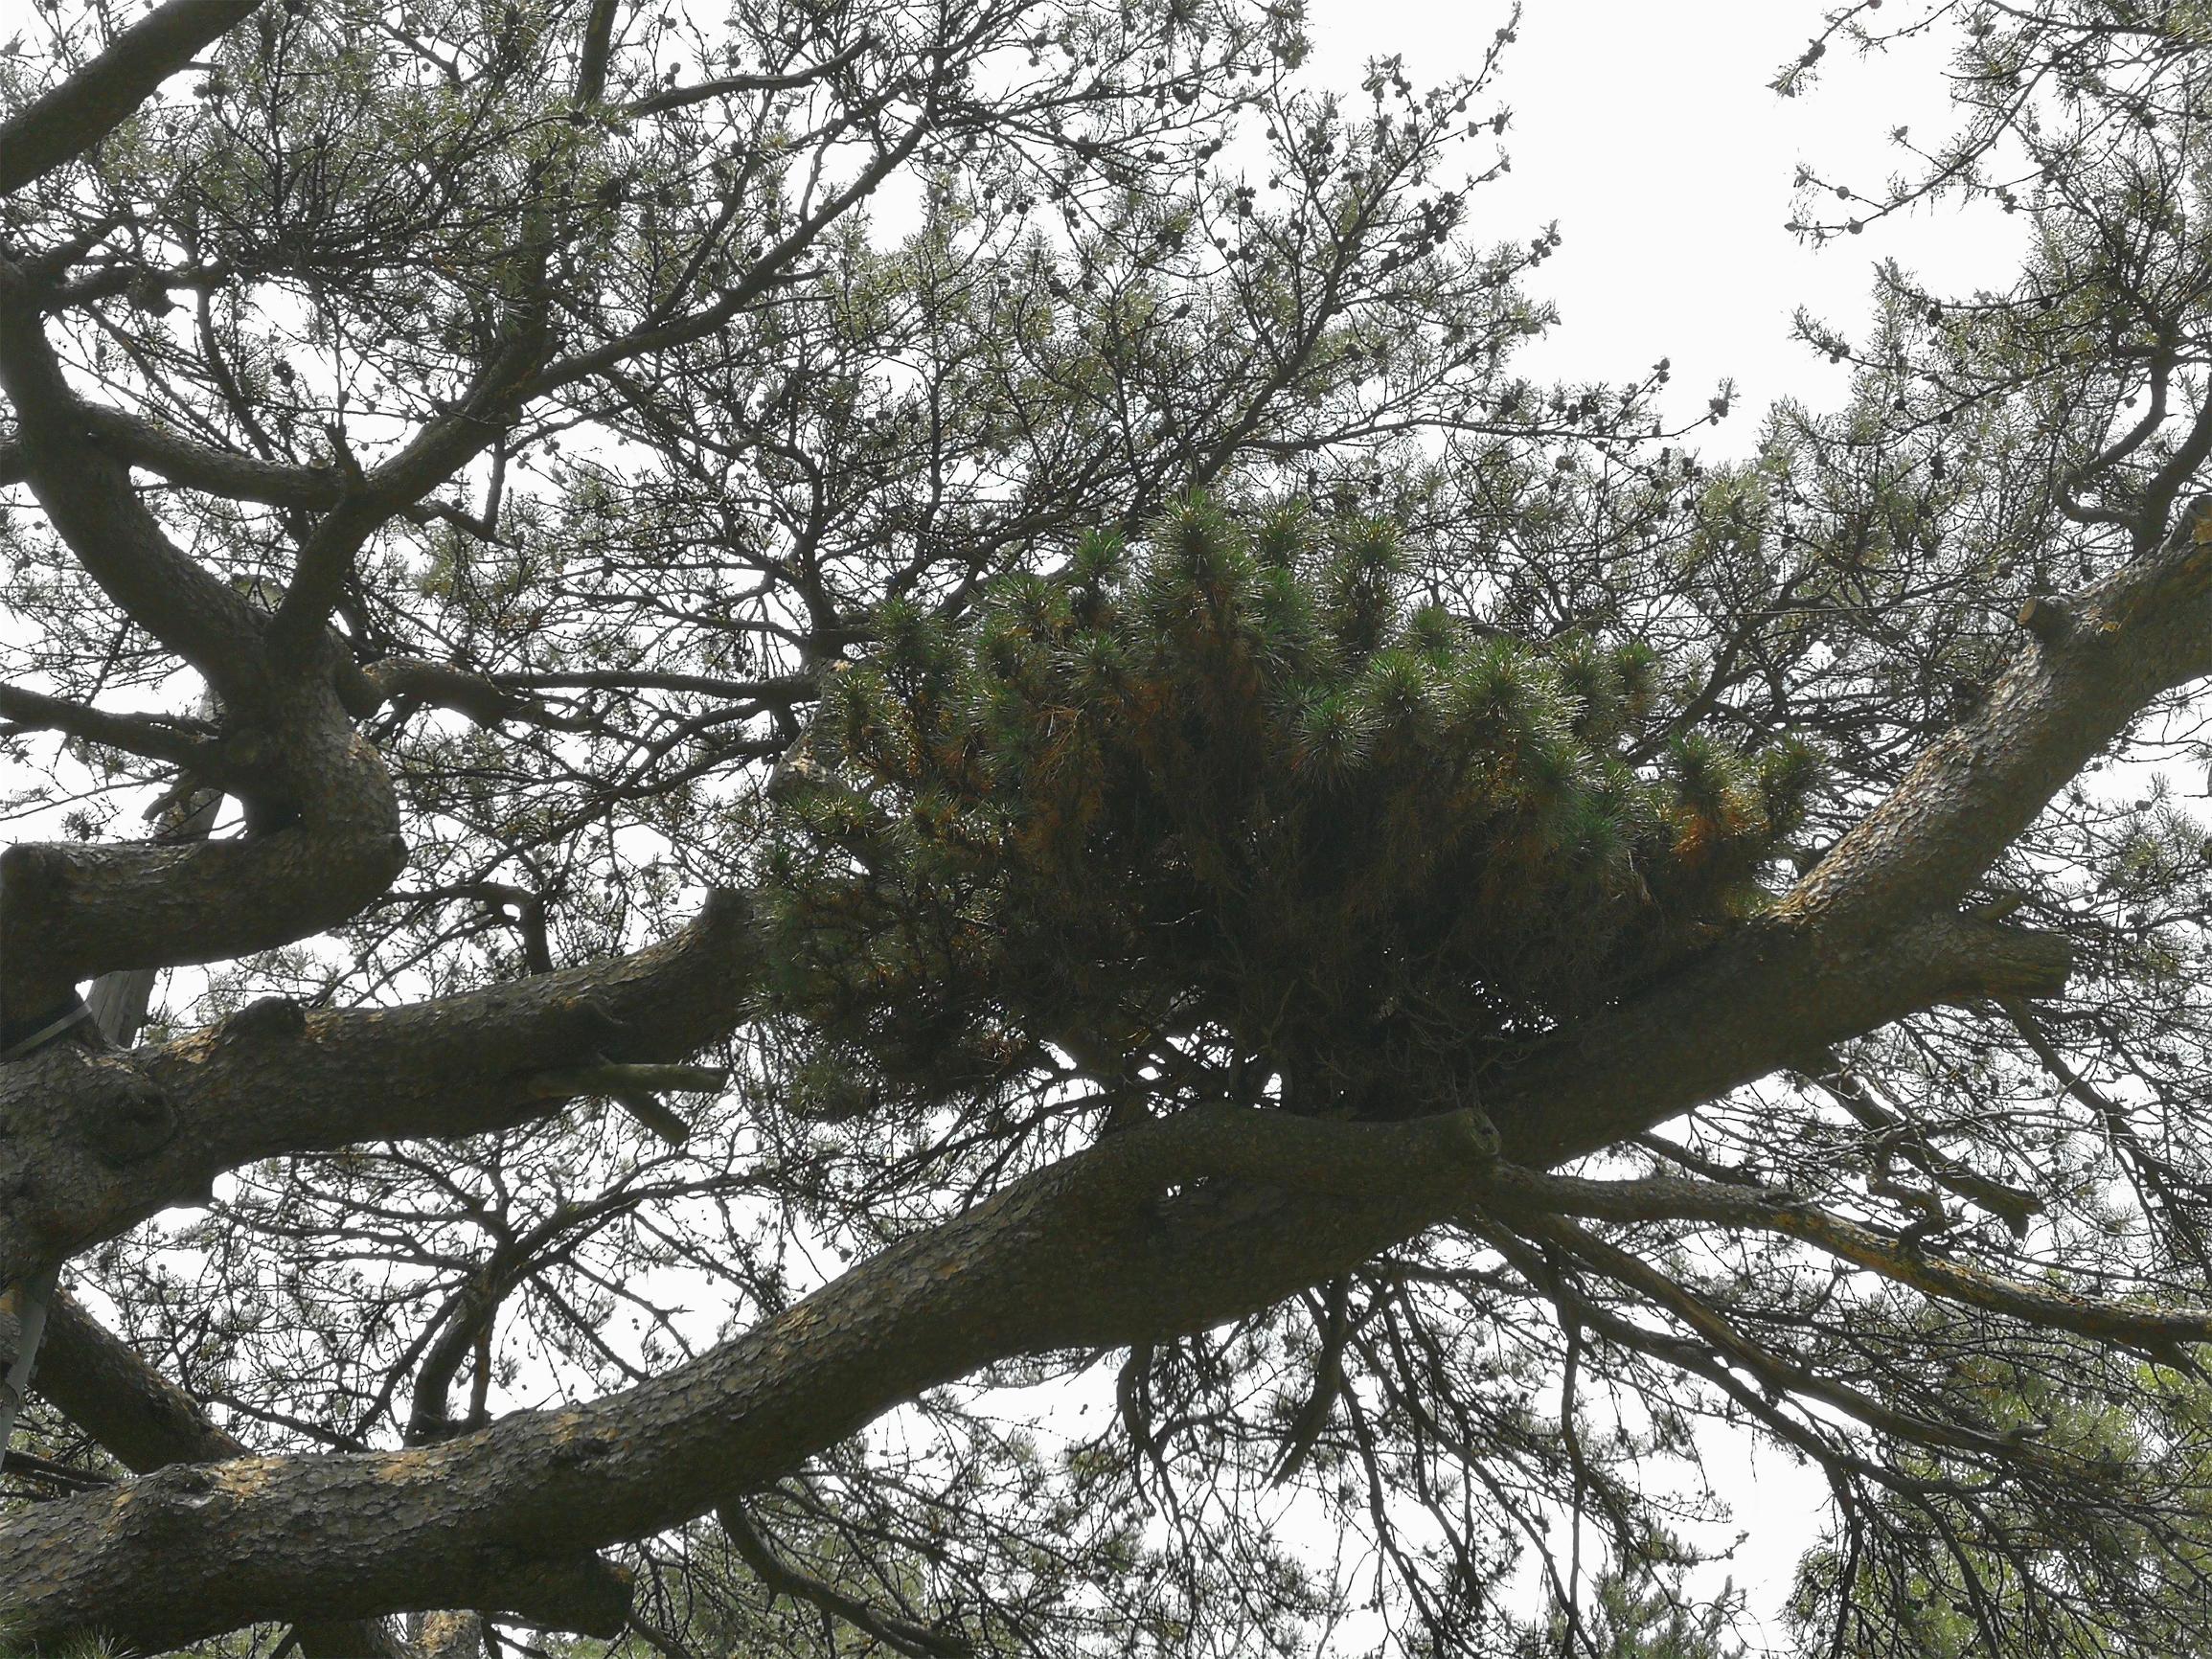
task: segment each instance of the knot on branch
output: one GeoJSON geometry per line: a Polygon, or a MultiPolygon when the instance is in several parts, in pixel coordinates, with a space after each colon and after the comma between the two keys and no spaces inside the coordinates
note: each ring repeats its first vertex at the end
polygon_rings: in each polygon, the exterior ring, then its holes
{"type": "Polygon", "coordinates": [[[223,1022],[219,1035],[223,1042],[242,1040],[293,1040],[304,1034],[307,1025],[306,1010],[296,1000],[281,995],[273,995],[256,1001],[239,1010],[223,1022]]]}
{"type": "Polygon", "coordinates": [[[2017,623],[2043,645],[2047,647],[2059,645],[2072,632],[2075,620],[2071,609],[2062,601],[2046,596],[2035,596],[2025,600],[2016,614],[2017,623]]]}
{"type": "Polygon", "coordinates": [[[141,1532],[147,1544],[160,1549],[173,1540],[182,1542],[216,1525],[235,1505],[236,1499],[218,1465],[176,1464],[146,1473],[129,1485],[130,1502],[126,1514],[141,1532]]]}
{"type": "Polygon", "coordinates": [[[167,1146],[176,1132],[176,1116],[168,1096],[143,1072],[121,1057],[88,1057],[85,1062],[95,1073],[84,1095],[83,1135],[86,1144],[100,1161],[110,1168],[122,1168],[144,1160],[167,1146]]]}
{"type": "Polygon", "coordinates": [[[2071,943],[2061,934],[2020,927],[1965,914],[1945,920],[1940,928],[1939,958],[1949,983],[1942,1000],[1961,1003],[1999,997],[2047,998],[2064,990],[2074,962],[2071,943]]]}

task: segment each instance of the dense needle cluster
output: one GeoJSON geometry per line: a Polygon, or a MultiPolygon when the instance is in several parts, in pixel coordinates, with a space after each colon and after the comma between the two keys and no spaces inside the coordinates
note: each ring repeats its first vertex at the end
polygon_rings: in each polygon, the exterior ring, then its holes
{"type": "Polygon", "coordinates": [[[879,648],[837,676],[780,849],[787,1002],[825,1040],[807,1106],[829,1115],[861,1108],[867,1098],[832,1078],[871,1077],[874,1098],[923,1102],[1068,1065],[1108,1093],[1140,1077],[1188,1097],[1272,1100],[1301,1111],[1393,1116],[1435,1108],[1476,1080],[1487,1059],[1635,984],[1762,902],[1761,875],[1796,826],[1817,765],[1795,741],[1749,756],[1684,732],[1662,662],[1637,641],[1517,640],[1436,603],[1417,604],[1392,525],[1374,520],[1321,521],[1298,510],[1250,514],[1197,496],[1174,507],[1140,548],[1094,534],[1053,573],[1006,578],[969,624],[953,626],[903,602],[879,613],[879,648]]]}

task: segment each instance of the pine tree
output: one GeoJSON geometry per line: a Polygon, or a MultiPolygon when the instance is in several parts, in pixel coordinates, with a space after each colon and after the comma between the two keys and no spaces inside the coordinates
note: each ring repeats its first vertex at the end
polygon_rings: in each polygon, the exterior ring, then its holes
{"type": "Polygon", "coordinates": [[[1356,90],[1305,84],[1299,6],[1271,0],[734,0],[726,9],[596,0],[48,0],[0,59],[0,1352],[39,1367],[0,1471],[0,1630],[44,1653],[201,1643],[330,1659],[391,1650],[709,1655],[734,1646],[1157,1659],[1214,1653],[1725,1650],[1727,1634],[1674,1598],[1732,1520],[1698,1466],[1717,1428],[1822,1472],[1840,1529],[1805,1579],[1831,1642],[2101,1659],[2200,1646],[2212,1459],[2183,1376],[2212,1343],[2212,842],[2196,813],[2212,652],[2211,39],[2201,4],[1836,0],[1783,87],[1863,47],[1953,32],[1961,126],[1889,185],[1803,175],[1799,228],[1846,238],[1945,195],[2031,229],[2017,277],[1959,297],[1883,265],[1868,330],[1800,324],[1851,396],[1833,415],[1783,403],[1735,463],[1692,454],[1662,357],[1615,385],[1536,385],[1514,353],[1559,320],[1540,293],[1562,233],[1493,210],[1513,8],[1441,86],[1382,58],[1356,90]],[[168,973],[143,1043],[87,1023],[86,981],[168,973]]]}

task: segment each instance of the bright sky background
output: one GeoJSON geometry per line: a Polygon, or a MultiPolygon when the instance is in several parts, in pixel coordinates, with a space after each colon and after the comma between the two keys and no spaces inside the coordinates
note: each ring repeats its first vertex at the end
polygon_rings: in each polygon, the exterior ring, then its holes
{"type": "MultiPolygon", "coordinates": [[[[1840,400],[1847,372],[1790,339],[1790,315],[1799,305],[1851,331],[1868,315],[1873,262],[1893,257],[1940,287],[2002,284],[2017,260],[2016,220],[1943,208],[1815,251],[1785,232],[1799,163],[1869,194],[1900,168],[1888,132],[1904,124],[1923,142],[1950,128],[1941,40],[1862,63],[1834,49],[1812,94],[1786,101],[1767,89],[1779,67],[1797,57],[1821,24],[1819,0],[1529,0],[1495,91],[1514,115],[1505,139],[1513,171],[1473,195],[1468,228],[1476,240],[1524,239],[1556,219],[1564,243],[1527,282],[1560,306],[1564,326],[1524,356],[1524,371],[1544,378],[1628,379],[1668,355],[1675,369],[1671,415],[1696,418],[1721,376],[1734,376],[1742,398],[1735,417],[1703,436],[1703,449],[1742,454],[1751,443],[1761,411],[1784,395],[1827,407],[1840,400]]],[[[1314,82],[1356,91],[1368,57],[1402,53],[1416,87],[1471,71],[1511,7],[1499,0],[1309,0],[1314,82]]],[[[1901,4],[1899,24],[1921,10],[1901,4]]]]}

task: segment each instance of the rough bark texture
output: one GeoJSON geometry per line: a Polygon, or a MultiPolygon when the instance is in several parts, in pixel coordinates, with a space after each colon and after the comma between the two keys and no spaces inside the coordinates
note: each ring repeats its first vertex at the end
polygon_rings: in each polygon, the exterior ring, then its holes
{"type": "MultiPolygon", "coordinates": [[[[245,1455],[247,1448],[212,1420],[190,1397],[142,1360],[132,1349],[105,1329],[76,1301],[63,1293],[52,1303],[38,1357],[37,1391],[134,1473],[148,1473],[169,1466],[217,1463],[245,1455]]],[[[306,1659],[393,1659],[403,1651],[380,1619],[304,1625],[296,1628],[306,1659]]],[[[18,1334],[12,1317],[0,1313],[0,1364],[14,1353],[18,1334]]]]}

